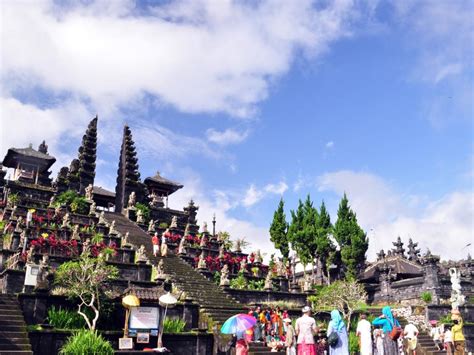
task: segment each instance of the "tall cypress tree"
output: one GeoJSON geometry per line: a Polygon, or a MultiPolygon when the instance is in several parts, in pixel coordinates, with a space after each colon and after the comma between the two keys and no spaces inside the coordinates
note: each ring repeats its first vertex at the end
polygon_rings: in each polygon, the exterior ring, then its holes
{"type": "Polygon", "coordinates": [[[328,282],[330,278],[328,272],[328,263],[330,255],[335,251],[335,247],[332,242],[330,238],[332,231],[333,227],[331,223],[330,216],[325,206],[324,200],[322,203],[319,212],[319,217],[316,223],[316,244],[317,256],[320,262],[322,268],[322,272],[326,275],[328,282]]]}
{"type": "Polygon", "coordinates": [[[334,236],[340,248],[341,259],[344,265],[347,277],[356,277],[359,273],[365,262],[365,255],[368,248],[368,240],[366,234],[358,224],[356,215],[350,208],[346,194],[345,193],[339,205],[338,218],[334,227],[334,236]]]}
{"type": "Polygon", "coordinates": [[[285,259],[288,259],[289,253],[288,228],[288,224],[286,220],[286,216],[284,210],[284,203],[283,198],[281,198],[277,209],[274,213],[273,220],[270,227],[270,239],[274,244],[275,248],[279,250],[285,259]]]}
{"type": "Polygon", "coordinates": [[[311,256],[308,245],[307,221],[308,219],[307,215],[308,207],[299,200],[298,207],[296,211],[291,210],[292,220],[288,230],[289,231],[288,236],[294,250],[295,251],[304,267],[311,262],[311,256]]]}
{"type": "Polygon", "coordinates": [[[317,241],[316,228],[317,222],[319,218],[317,209],[314,207],[309,194],[308,193],[304,206],[304,216],[303,220],[304,228],[303,226],[304,233],[303,237],[304,249],[305,249],[304,254],[307,255],[312,266],[312,275],[314,279],[315,264],[314,263],[317,256],[317,241]]]}

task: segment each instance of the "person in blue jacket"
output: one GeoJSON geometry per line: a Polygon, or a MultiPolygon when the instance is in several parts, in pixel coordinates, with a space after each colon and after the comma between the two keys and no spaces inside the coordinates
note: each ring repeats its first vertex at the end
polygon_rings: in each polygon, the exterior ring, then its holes
{"type": "Polygon", "coordinates": [[[371,322],[375,326],[381,326],[384,334],[383,343],[384,355],[398,355],[399,353],[398,345],[397,340],[392,340],[389,336],[394,326],[399,327],[401,326],[397,319],[393,316],[391,308],[388,306],[382,307],[382,315],[371,322]]]}
{"type": "Polygon", "coordinates": [[[331,320],[328,325],[327,333],[328,337],[332,332],[336,332],[338,336],[338,343],[334,346],[329,346],[329,355],[349,355],[348,336],[346,327],[344,322],[338,310],[335,309],[331,311],[331,320]]]}

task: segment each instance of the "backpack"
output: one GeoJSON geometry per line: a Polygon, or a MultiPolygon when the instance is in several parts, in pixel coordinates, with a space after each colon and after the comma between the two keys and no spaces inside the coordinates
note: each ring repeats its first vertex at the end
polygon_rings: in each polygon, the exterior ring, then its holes
{"type": "Polygon", "coordinates": [[[334,347],[336,346],[339,340],[339,335],[338,337],[337,331],[333,331],[328,337],[327,339],[329,346],[334,347]]]}
{"type": "Polygon", "coordinates": [[[394,341],[398,340],[402,333],[402,328],[398,326],[397,326],[389,319],[388,319],[392,326],[392,329],[390,333],[389,334],[390,339],[394,341]]]}

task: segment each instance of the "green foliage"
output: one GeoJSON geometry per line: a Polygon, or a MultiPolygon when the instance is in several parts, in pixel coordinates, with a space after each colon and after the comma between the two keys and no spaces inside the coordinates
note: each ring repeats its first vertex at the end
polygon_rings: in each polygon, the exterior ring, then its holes
{"type": "Polygon", "coordinates": [[[215,271],[213,275],[213,282],[218,285],[220,284],[220,273],[219,271],[215,271]]]}
{"type": "Polygon", "coordinates": [[[422,291],[420,298],[421,296],[422,301],[428,304],[432,302],[432,293],[428,291],[424,291],[423,293],[422,291]]]}
{"type": "Polygon", "coordinates": [[[13,193],[8,195],[8,205],[12,206],[16,206],[20,201],[20,198],[18,194],[17,193],[13,193]]]}
{"type": "Polygon", "coordinates": [[[348,329],[350,328],[352,314],[358,310],[366,308],[366,300],[367,296],[364,287],[354,279],[350,279],[348,280],[339,280],[321,289],[319,293],[313,296],[309,296],[308,299],[312,304],[314,309],[322,309],[329,310],[336,309],[340,311],[346,322],[348,329]]]}
{"type": "Polygon", "coordinates": [[[248,289],[251,290],[264,290],[264,288],[265,280],[250,280],[248,283],[248,289]]]}
{"type": "Polygon", "coordinates": [[[183,320],[179,319],[171,319],[167,318],[164,320],[163,327],[163,332],[166,333],[170,333],[174,334],[177,333],[181,333],[184,331],[186,324],[183,320]]]}
{"type": "Polygon", "coordinates": [[[72,212],[80,214],[87,214],[89,207],[89,205],[85,197],[78,195],[76,191],[72,190],[67,190],[56,197],[55,202],[56,207],[64,205],[69,206],[72,212]]]}
{"type": "Polygon", "coordinates": [[[365,233],[358,224],[356,215],[350,208],[346,194],[345,193],[341,200],[338,211],[338,218],[334,227],[334,237],[339,245],[340,247],[341,260],[346,270],[346,276],[352,277],[356,277],[363,266],[365,262],[366,257],[365,255],[368,248],[368,240],[365,233]]]}
{"type": "Polygon", "coordinates": [[[142,203],[136,203],[135,208],[140,211],[141,211],[142,215],[146,222],[147,221],[148,221],[150,217],[150,210],[149,206],[146,205],[142,203]]]}
{"type": "Polygon", "coordinates": [[[162,222],[160,223],[159,224],[159,228],[164,229],[168,228],[168,224],[166,222],[162,222]]]}
{"type": "Polygon", "coordinates": [[[356,354],[360,351],[359,350],[358,338],[355,331],[351,331],[349,334],[349,353],[352,354],[356,354]]]}
{"type": "Polygon", "coordinates": [[[333,228],[328,211],[323,200],[319,212],[319,217],[316,223],[316,238],[315,243],[317,256],[321,262],[322,268],[324,273],[327,274],[329,264],[331,260],[331,256],[335,251],[335,247],[332,242],[330,238],[333,228]]]}
{"type": "Polygon", "coordinates": [[[104,256],[100,256],[96,258],[91,258],[87,253],[82,255],[77,261],[71,261],[61,264],[56,271],[55,276],[55,284],[64,287],[67,293],[70,298],[78,298],[80,301],[78,305],[78,312],[85,320],[89,329],[94,330],[100,314],[101,304],[101,296],[106,296],[105,289],[106,283],[118,277],[118,269],[105,263],[104,256]],[[83,306],[93,312],[93,318],[84,312],[83,306]]]}
{"type": "Polygon", "coordinates": [[[94,244],[98,244],[102,242],[104,237],[104,234],[100,233],[96,233],[92,236],[91,241],[94,244]]]}
{"type": "Polygon", "coordinates": [[[59,355],[95,354],[108,355],[113,355],[114,351],[111,344],[95,331],[87,330],[81,330],[74,333],[67,341],[61,349],[59,355]]]}
{"type": "Polygon", "coordinates": [[[218,232],[219,240],[221,240],[223,244],[223,245],[226,250],[230,250],[233,246],[233,241],[231,240],[231,236],[229,232],[225,231],[220,231],[218,232]]]}
{"type": "Polygon", "coordinates": [[[273,220],[270,227],[270,240],[274,243],[275,248],[279,250],[284,258],[287,259],[289,255],[288,227],[288,224],[286,220],[286,216],[284,210],[284,203],[283,198],[281,198],[277,209],[274,213],[273,220]]]}
{"type": "Polygon", "coordinates": [[[309,247],[309,237],[305,229],[305,225],[309,219],[305,216],[307,210],[307,206],[303,205],[302,201],[299,199],[299,204],[296,211],[291,211],[292,220],[289,226],[288,231],[288,239],[291,243],[294,250],[297,254],[300,259],[301,263],[305,266],[311,261],[311,253],[309,247]]]}
{"type": "Polygon", "coordinates": [[[443,316],[441,318],[440,316],[439,323],[444,324],[450,324],[452,323],[451,314],[452,313],[448,313],[443,316]]]}
{"type": "Polygon", "coordinates": [[[80,329],[85,328],[86,324],[83,318],[76,312],[59,308],[58,309],[53,306],[48,311],[48,323],[57,329],[80,329]]]}
{"type": "Polygon", "coordinates": [[[3,232],[3,228],[4,229],[6,225],[6,221],[0,221],[0,232],[3,232]]]}
{"type": "Polygon", "coordinates": [[[3,240],[3,246],[1,246],[5,249],[9,249],[11,244],[12,238],[12,233],[6,233],[8,234],[4,234],[2,238],[3,240]]]}
{"type": "Polygon", "coordinates": [[[238,276],[235,278],[230,280],[230,287],[234,289],[246,289],[247,287],[247,281],[243,273],[241,272],[239,272],[238,276]]]}

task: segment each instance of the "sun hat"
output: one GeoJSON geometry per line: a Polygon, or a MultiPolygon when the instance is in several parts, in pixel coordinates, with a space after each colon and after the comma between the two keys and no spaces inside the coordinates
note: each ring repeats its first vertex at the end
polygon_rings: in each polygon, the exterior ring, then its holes
{"type": "Polygon", "coordinates": [[[306,313],[311,311],[311,307],[307,306],[305,306],[304,308],[303,306],[302,313],[306,313]]]}
{"type": "Polygon", "coordinates": [[[285,323],[290,323],[293,321],[289,318],[284,318],[283,321],[285,323]]]}

